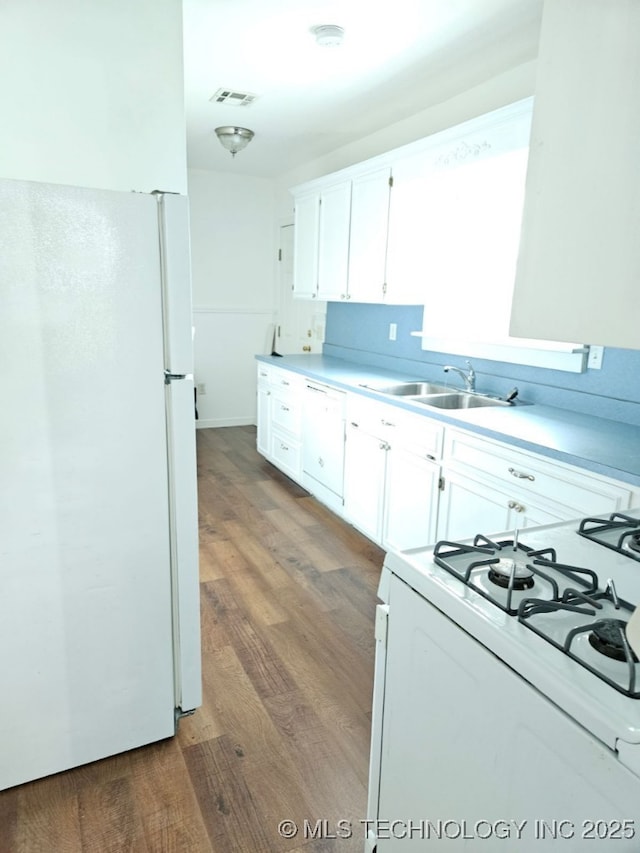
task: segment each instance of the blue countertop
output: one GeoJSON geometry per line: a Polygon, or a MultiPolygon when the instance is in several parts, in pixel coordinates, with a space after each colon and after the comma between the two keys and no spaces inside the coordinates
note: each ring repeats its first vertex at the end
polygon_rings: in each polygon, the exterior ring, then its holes
{"type": "MultiPolygon", "coordinates": [[[[286,356],[256,356],[257,360],[296,372],[319,381],[325,381],[347,391],[356,391],[374,399],[412,411],[453,426],[461,427],[486,436],[628,483],[640,486],[640,427],[545,405],[516,404],[508,407],[488,407],[464,410],[438,410],[363,388],[361,384],[402,381],[427,380],[445,384],[442,376],[410,375],[375,368],[324,355],[290,355],[286,356]]],[[[460,390],[453,377],[449,382],[454,390],[460,390]]]]}

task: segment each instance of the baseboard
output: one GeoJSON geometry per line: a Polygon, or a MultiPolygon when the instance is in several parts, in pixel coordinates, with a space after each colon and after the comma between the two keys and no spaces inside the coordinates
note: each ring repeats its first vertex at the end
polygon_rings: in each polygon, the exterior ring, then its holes
{"type": "Polygon", "coordinates": [[[196,429],[217,428],[222,427],[243,426],[250,425],[255,426],[255,422],[250,418],[243,418],[214,419],[199,419],[196,423],[196,429]]]}

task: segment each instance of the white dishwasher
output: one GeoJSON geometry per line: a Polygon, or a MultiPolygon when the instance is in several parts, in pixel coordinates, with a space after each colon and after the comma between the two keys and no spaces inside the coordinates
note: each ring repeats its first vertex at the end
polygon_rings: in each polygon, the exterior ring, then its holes
{"type": "Polygon", "coordinates": [[[345,442],[345,392],[307,379],[304,394],[303,417],[303,485],[333,510],[341,512],[343,503],[344,458],[345,442]]]}

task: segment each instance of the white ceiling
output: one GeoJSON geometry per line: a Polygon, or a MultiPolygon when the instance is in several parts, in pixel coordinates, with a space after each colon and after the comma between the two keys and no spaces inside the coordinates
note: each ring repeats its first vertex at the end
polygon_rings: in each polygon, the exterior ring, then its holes
{"type": "Polygon", "coordinates": [[[185,76],[189,167],[272,177],[413,114],[477,81],[535,56],[543,0],[334,0],[184,0],[185,76]],[[237,125],[253,129],[256,138],[233,159],[215,137],[214,128],[221,125],[237,125]],[[310,28],[322,24],[338,24],[346,30],[342,47],[318,47],[310,28]],[[220,87],[258,95],[250,106],[230,106],[209,101],[220,87]]]}

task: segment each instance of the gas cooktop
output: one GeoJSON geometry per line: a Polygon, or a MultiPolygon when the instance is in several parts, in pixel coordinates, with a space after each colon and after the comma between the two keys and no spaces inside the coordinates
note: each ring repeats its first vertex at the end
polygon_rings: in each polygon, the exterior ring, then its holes
{"type": "MultiPolygon", "coordinates": [[[[627,640],[625,626],[636,606],[617,593],[615,577],[607,575],[602,581],[597,572],[613,570],[611,562],[598,553],[601,545],[626,558],[640,560],[640,518],[616,513],[607,518],[590,518],[582,520],[574,531],[597,545],[598,549],[589,551],[589,566],[559,560],[556,531],[552,525],[548,529],[548,546],[539,547],[544,540],[543,528],[536,532],[534,545],[520,541],[517,530],[512,538],[492,539],[479,533],[470,543],[439,541],[433,551],[433,561],[494,605],[538,635],[614,689],[633,699],[640,698],[640,665],[627,640]]],[[[575,551],[584,557],[584,549],[563,549],[569,559],[575,551]]],[[[640,565],[634,567],[640,590],[640,565]]]]}

